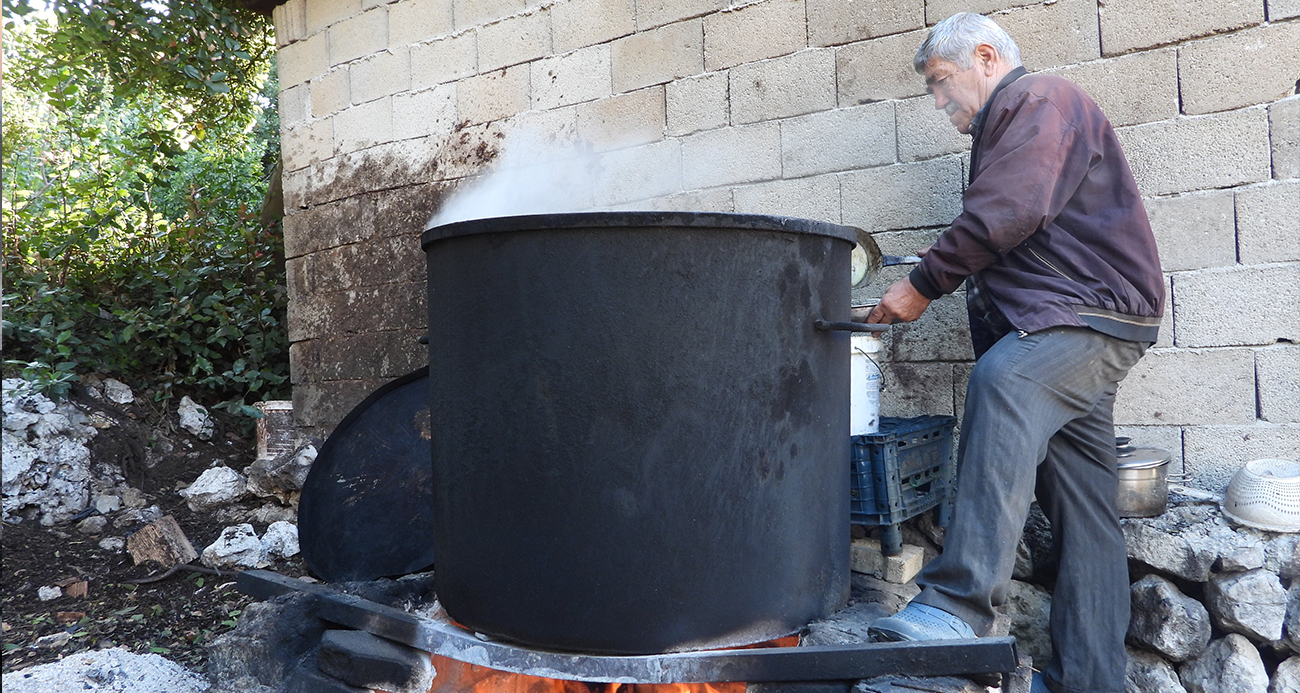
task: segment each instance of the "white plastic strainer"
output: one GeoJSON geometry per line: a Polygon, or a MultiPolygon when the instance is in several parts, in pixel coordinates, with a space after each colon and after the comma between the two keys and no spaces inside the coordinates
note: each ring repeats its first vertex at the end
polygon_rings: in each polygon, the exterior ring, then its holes
{"type": "Polygon", "coordinates": [[[1234,476],[1227,488],[1222,503],[1222,510],[1230,519],[1251,528],[1275,532],[1300,532],[1300,463],[1278,459],[1258,459],[1246,463],[1234,476]]]}

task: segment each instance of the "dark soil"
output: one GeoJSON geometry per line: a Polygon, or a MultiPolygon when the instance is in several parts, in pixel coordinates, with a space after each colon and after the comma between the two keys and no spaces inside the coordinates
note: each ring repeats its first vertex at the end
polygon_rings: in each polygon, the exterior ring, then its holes
{"type": "MultiPolygon", "coordinates": [[[[243,608],[252,600],[236,589],[234,573],[218,576],[182,568],[166,579],[139,585],[126,582],[162,575],[166,570],[156,564],[135,565],[129,553],[106,551],[98,545],[105,537],[126,537],[142,525],[113,526],[116,513],[109,513],[110,523],[102,534],[88,535],[77,530],[74,522],[43,528],[35,522],[5,523],[0,538],[3,548],[1,604],[2,611],[3,673],[57,660],[78,651],[119,646],[137,653],[156,653],[201,672],[205,666],[205,646],[215,637],[232,629],[243,608]],[[61,586],[78,580],[88,583],[85,597],[65,595],[44,603],[36,595],[41,586],[61,586]]],[[[174,398],[168,414],[147,404],[119,407],[74,394],[73,400],[87,409],[100,411],[115,419],[115,426],[102,430],[89,444],[95,464],[114,464],[122,469],[129,484],[143,492],[148,503],[173,516],[198,553],[218,538],[223,528],[249,520],[260,535],[266,526],[238,516],[273,501],[251,497],[217,512],[192,512],[177,491],[210,467],[223,464],[240,472],[255,459],[255,442],[250,426],[219,411],[210,411],[217,422],[216,435],[203,442],[176,426],[174,398]],[[165,449],[167,442],[173,447],[168,454],[154,455],[154,466],[146,465],[146,449],[165,449]]],[[[269,569],[295,577],[307,574],[299,556],[274,563],[269,569]]]]}

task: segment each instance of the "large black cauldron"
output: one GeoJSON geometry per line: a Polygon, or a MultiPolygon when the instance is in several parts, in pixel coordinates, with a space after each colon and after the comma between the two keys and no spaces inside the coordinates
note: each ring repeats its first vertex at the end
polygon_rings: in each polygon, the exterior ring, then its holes
{"type": "Polygon", "coordinates": [[[428,258],[429,322],[436,581],[439,598],[453,619],[477,631],[542,648],[600,653],[651,653],[752,643],[783,635],[843,605],[848,593],[849,336],[814,329],[815,319],[848,320],[853,228],[796,219],[750,215],[634,212],[522,216],[469,221],[428,228],[421,239],[428,258]]]}

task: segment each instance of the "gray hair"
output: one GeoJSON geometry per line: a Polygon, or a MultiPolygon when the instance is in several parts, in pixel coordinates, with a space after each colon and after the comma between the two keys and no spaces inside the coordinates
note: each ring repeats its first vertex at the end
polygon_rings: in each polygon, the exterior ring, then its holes
{"type": "Polygon", "coordinates": [[[993,47],[1001,58],[1010,63],[1012,68],[1021,66],[1019,50],[1011,36],[991,19],[975,13],[961,12],[948,17],[931,28],[913,59],[913,66],[917,73],[924,73],[925,64],[933,57],[953,62],[963,69],[972,68],[974,51],[981,44],[987,44],[993,47]]]}

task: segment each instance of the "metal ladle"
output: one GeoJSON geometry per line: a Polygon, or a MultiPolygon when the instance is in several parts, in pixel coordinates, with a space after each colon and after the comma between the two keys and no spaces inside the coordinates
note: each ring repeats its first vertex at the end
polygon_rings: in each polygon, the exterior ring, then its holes
{"type": "Polygon", "coordinates": [[[920,262],[921,258],[917,256],[898,256],[882,254],[874,238],[868,233],[861,229],[855,229],[857,241],[851,255],[851,284],[853,288],[860,288],[869,284],[874,281],[883,267],[902,265],[913,265],[920,262]]]}

